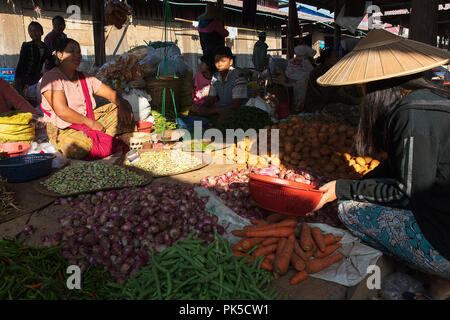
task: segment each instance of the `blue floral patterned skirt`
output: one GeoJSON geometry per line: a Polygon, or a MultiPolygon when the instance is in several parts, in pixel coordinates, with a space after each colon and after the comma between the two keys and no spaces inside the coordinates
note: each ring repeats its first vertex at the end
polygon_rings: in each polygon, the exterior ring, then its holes
{"type": "Polygon", "coordinates": [[[381,251],[385,254],[390,256],[394,256],[403,261],[416,267],[424,272],[433,274],[450,279],[450,262],[441,255],[433,247],[425,238],[418,225],[412,212],[407,210],[381,206],[369,203],[350,201],[339,201],[338,215],[343,224],[356,236],[361,239],[370,246],[381,251]]]}

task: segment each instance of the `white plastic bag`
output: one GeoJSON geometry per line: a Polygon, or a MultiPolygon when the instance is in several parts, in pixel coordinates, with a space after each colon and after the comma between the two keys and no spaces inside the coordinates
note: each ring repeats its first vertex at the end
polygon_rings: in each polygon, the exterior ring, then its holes
{"type": "Polygon", "coordinates": [[[224,204],[220,198],[206,188],[204,187],[197,187],[193,190],[195,190],[198,198],[205,197],[209,197],[209,200],[206,205],[206,210],[210,213],[216,215],[219,219],[218,224],[222,225],[225,229],[225,234],[222,236],[227,240],[234,244],[236,243],[241,239],[230,233],[234,230],[241,230],[245,226],[250,224],[249,220],[238,215],[224,204]]]}
{"type": "Polygon", "coordinates": [[[59,169],[63,167],[68,163],[68,159],[62,153],[58,151],[49,143],[41,143],[33,142],[29,151],[28,154],[50,153],[55,154],[56,157],[53,159],[52,164],[52,168],[54,168],[59,169]]]}
{"type": "Polygon", "coordinates": [[[268,113],[272,120],[272,121],[276,121],[275,116],[275,106],[266,102],[259,96],[255,98],[250,98],[244,106],[248,106],[255,107],[268,113]]]}
{"type": "Polygon", "coordinates": [[[308,77],[310,72],[314,69],[311,63],[307,58],[297,57],[296,58],[290,59],[287,66],[285,74],[287,78],[291,80],[298,81],[304,79],[308,77]]]}
{"type": "Polygon", "coordinates": [[[145,121],[151,114],[151,109],[150,102],[152,98],[149,94],[141,90],[136,89],[132,89],[129,93],[123,95],[123,98],[127,100],[130,104],[134,113],[134,117],[136,121],[145,121]]]}

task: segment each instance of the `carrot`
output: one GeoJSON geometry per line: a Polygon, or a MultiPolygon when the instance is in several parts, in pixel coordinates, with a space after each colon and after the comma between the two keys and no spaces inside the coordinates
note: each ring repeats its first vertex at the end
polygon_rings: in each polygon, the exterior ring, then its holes
{"type": "Polygon", "coordinates": [[[302,271],[304,270],[306,265],[305,266],[305,261],[303,261],[303,259],[294,252],[293,251],[290,262],[292,266],[298,271],[302,271]]]}
{"type": "Polygon", "coordinates": [[[320,251],[324,252],[326,247],[322,232],[322,230],[321,229],[317,227],[313,227],[311,230],[311,234],[320,251]]]}
{"type": "Polygon", "coordinates": [[[336,254],[332,255],[321,258],[316,258],[306,262],[306,269],[307,273],[312,274],[320,271],[337,262],[341,260],[344,256],[341,252],[336,254]]]}
{"type": "Polygon", "coordinates": [[[328,246],[340,241],[343,238],[340,236],[334,236],[334,235],[330,233],[323,236],[324,240],[326,246],[328,246]]]}
{"type": "Polygon", "coordinates": [[[295,285],[301,282],[307,278],[308,276],[308,274],[304,271],[300,271],[290,280],[291,285],[295,285]]]}
{"type": "Polygon", "coordinates": [[[266,261],[267,260],[270,262],[268,263],[272,263],[275,258],[275,254],[274,253],[270,253],[272,254],[268,254],[266,257],[266,261]]]}
{"type": "Polygon", "coordinates": [[[287,237],[294,232],[294,228],[285,227],[282,227],[278,228],[263,230],[250,230],[246,232],[246,237],[287,237]]]}
{"type": "Polygon", "coordinates": [[[338,248],[342,247],[342,244],[340,243],[336,243],[334,244],[326,247],[326,248],[324,252],[320,252],[319,250],[315,251],[314,255],[316,258],[320,258],[325,257],[336,251],[338,248]]]}
{"type": "Polygon", "coordinates": [[[250,220],[251,224],[256,225],[264,223],[264,224],[268,224],[266,221],[258,219],[252,219],[250,220]]]}
{"type": "Polygon", "coordinates": [[[245,237],[246,230],[233,230],[231,233],[235,236],[240,237],[245,237]]]}
{"type": "Polygon", "coordinates": [[[273,269],[273,265],[265,260],[261,263],[261,268],[265,270],[272,271],[273,269]]]}
{"type": "Polygon", "coordinates": [[[294,244],[294,252],[305,261],[309,260],[308,259],[308,257],[305,252],[301,248],[299,243],[297,239],[294,244]]]}
{"type": "Polygon", "coordinates": [[[276,256],[279,256],[281,253],[287,241],[287,238],[280,238],[280,239],[277,245],[276,252],[276,256]]]}
{"type": "Polygon", "coordinates": [[[293,227],[293,228],[297,227],[297,223],[298,225],[297,220],[289,218],[291,219],[286,219],[280,222],[274,224],[270,224],[263,226],[255,226],[255,229],[252,230],[265,230],[278,228],[283,227],[293,227]]]}
{"type": "Polygon", "coordinates": [[[256,227],[252,225],[247,225],[249,226],[244,226],[243,230],[247,231],[250,230],[254,229],[256,227]]]}
{"type": "Polygon", "coordinates": [[[317,245],[313,242],[313,245],[311,250],[305,252],[305,254],[307,258],[308,261],[314,254],[314,251],[315,253],[317,249],[317,245]]]}
{"type": "Polygon", "coordinates": [[[311,229],[307,223],[305,222],[303,222],[301,228],[300,242],[301,248],[305,251],[313,250],[312,249],[313,245],[313,241],[311,233],[311,229]]]}
{"type": "Polygon", "coordinates": [[[276,256],[274,263],[274,272],[278,273],[278,274],[282,275],[286,273],[288,269],[292,254],[294,250],[295,235],[292,233],[289,237],[283,249],[280,254],[276,256]]]}
{"type": "Polygon", "coordinates": [[[243,243],[246,238],[244,238],[242,239],[234,245],[232,246],[232,250],[235,251],[244,251],[243,247],[242,246],[243,243]]]}
{"type": "Polygon", "coordinates": [[[270,245],[271,244],[278,243],[279,239],[280,238],[272,237],[270,238],[266,238],[261,244],[264,246],[270,245]]]}
{"type": "Polygon", "coordinates": [[[263,255],[267,255],[273,252],[277,249],[277,244],[273,244],[273,245],[266,246],[262,246],[256,249],[253,253],[254,256],[257,257],[263,255]]]}
{"type": "Polygon", "coordinates": [[[258,244],[264,240],[264,238],[245,238],[242,243],[241,245],[244,250],[249,250],[255,246],[257,244],[258,244]]]}
{"type": "Polygon", "coordinates": [[[268,216],[266,220],[269,224],[275,223],[284,219],[287,216],[280,214],[276,213],[268,216]]]}

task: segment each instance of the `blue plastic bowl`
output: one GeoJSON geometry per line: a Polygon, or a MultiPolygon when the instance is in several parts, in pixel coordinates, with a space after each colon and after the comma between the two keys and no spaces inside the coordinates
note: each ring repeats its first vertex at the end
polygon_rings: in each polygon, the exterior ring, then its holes
{"type": "Polygon", "coordinates": [[[52,165],[52,161],[55,157],[55,155],[50,153],[44,153],[42,154],[33,154],[14,157],[0,160],[0,175],[11,183],[20,183],[38,179],[46,176],[51,173],[52,165]]]}

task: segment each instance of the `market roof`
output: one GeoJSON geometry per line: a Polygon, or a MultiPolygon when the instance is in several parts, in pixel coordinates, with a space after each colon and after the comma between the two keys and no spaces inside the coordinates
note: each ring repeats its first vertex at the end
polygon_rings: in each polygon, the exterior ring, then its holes
{"type": "MultiPolygon", "coordinates": [[[[410,8],[412,1],[410,0],[372,0],[373,5],[378,5],[382,11],[397,10],[401,9],[410,8]]],[[[331,11],[329,12],[334,12],[335,8],[334,1],[326,0],[298,0],[296,2],[314,6],[320,9],[322,8],[331,11]]],[[[446,4],[449,0],[439,0],[439,4],[446,4]]]]}

